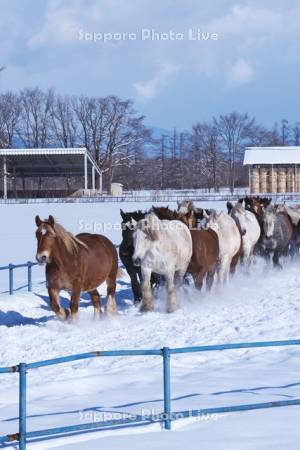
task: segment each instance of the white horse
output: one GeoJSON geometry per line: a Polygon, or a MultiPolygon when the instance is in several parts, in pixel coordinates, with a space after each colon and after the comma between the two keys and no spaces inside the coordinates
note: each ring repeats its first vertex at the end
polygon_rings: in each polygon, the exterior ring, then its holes
{"type": "Polygon", "coordinates": [[[242,237],[243,255],[243,262],[248,269],[253,259],[253,254],[255,246],[260,238],[261,232],[260,226],[254,214],[244,208],[240,202],[237,202],[234,206],[231,202],[227,202],[228,214],[233,218],[236,223],[240,228],[241,233],[242,237]]]}
{"type": "Polygon", "coordinates": [[[190,232],[187,226],[183,223],[177,220],[159,220],[155,213],[150,213],[145,218],[134,224],[136,229],[133,235],[134,247],[133,261],[135,265],[141,266],[142,280],[142,291],[143,295],[141,311],[151,311],[154,309],[151,285],[151,273],[155,272],[165,277],[166,281],[168,296],[168,312],[173,312],[176,308],[176,298],[174,289],[175,279],[175,274],[177,283],[182,282],[192,255],[192,240],[190,232]]]}
{"type": "Polygon", "coordinates": [[[218,277],[220,282],[227,282],[230,272],[234,273],[237,264],[241,253],[242,242],[241,241],[241,234],[234,220],[229,215],[222,212],[218,213],[214,210],[210,210],[208,214],[204,209],[203,215],[206,220],[205,228],[210,228],[215,231],[219,239],[219,258],[218,277]]]}

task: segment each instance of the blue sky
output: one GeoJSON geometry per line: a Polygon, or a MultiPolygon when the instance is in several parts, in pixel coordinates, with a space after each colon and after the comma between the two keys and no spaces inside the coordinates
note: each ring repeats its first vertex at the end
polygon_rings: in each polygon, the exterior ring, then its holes
{"type": "Polygon", "coordinates": [[[163,0],[0,0],[1,13],[0,20],[1,64],[6,64],[6,70],[0,74],[0,90],[17,90],[24,87],[38,86],[42,88],[54,87],[57,92],[63,94],[85,94],[99,96],[114,94],[134,100],[136,109],[147,116],[147,124],[167,128],[187,129],[198,120],[208,120],[214,115],[231,111],[248,112],[265,125],[270,125],[284,117],[292,121],[300,120],[299,104],[300,40],[300,3],[296,1],[282,0],[241,1],[163,0]],[[94,33],[127,33],[124,39],[105,42],[97,35],[98,42],[89,41],[94,33]],[[167,40],[141,39],[142,29],[167,34],[167,40]],[[189,29],[202,31],[207,39],[189,40],[189,29]],[[183,34],[183,40],[171,40],[170,32],[183,34]],[[128,33],[137,36],[133,41],[128,38],[128,33]]]}

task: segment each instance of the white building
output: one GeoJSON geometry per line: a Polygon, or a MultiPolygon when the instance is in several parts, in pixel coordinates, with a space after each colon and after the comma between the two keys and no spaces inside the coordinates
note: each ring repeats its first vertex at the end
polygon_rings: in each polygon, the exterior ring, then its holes
{"type": "Polygon", "coordinates": [[[289,147],[247,147],[244,156],[244,165],[249,166],[249,181],[250,191],[252,194],[271,193],[287,193],[300,192],[300,146],[289,147]]]}

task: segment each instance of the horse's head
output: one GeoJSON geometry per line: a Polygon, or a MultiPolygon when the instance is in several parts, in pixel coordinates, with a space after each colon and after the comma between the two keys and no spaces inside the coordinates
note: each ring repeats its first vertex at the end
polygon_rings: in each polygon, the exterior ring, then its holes
{"type": "Polygon", "coordinates": [[[203,210],[203,228],[206,229],[211,229],[217,233],[219,232],[219,229],[218,218],[220,214],[219,214],[213,209],[207,209],[203,210]]]}
{"type": "Polygon", "coordinates": [[[181,215],[185,215],[189,214],[193,211],[194,207],[194,205],[192,201],[190,200],[184,200],[182,201],[177,201],[177,212],[181,215]]]}
{"type": "Polygon", "coordinates": [[[133,242],[133,234],[136,228],[136,224],[138,220],[142,219],[145,215],[146,214],[141,211],[129,212],[124,212],[121,208],[120,213],[122,218],[122,222],[121,226],[122,230],[122,244],[126,247],[131,247],[133,242]]]}
{"type": "Polygon", "coordinates": [[[157,216],[153,213],[150,213],[143,219],[136,223],[136,229],[133,234],[134,250],[133,257],[133,261],[136,266],[140,266],[147,252],[153,247],[153,243],[158,240],[159,231],[161,227],[161,223],[157,216]]]}
{"type": "Polygon", "coordinates": [[[36,232],[37,244],[37,248],[36,257],[37,261],[41,264],[46,264],[51,262],[51,257],[56,237],[55,228],[54,230],[55,221],[52,215],[49,215],[47,220],[42,221],[39,216],[35,216],[35,221],[37,228],[36,232]]]}
{"type": "Polygon", "coordinates": [[[274,207],[270,205],[264,210],[263,219],[263,228],[264,234],[266,238],[270,238],[274,235],[274,231],[276,216],[276,211],[274,207]]]}
{"type": "Polygon", "coordinates": [[[177,202],[178,204],[178,210],[177,208],[178,216],[179,220],[180,220],[186,224],[190,229],[201,228],[202,228],[203,214],[203,209],[199,208],[194,205],[193,201],[189,200],[186,200],[181,202],[177,202]]]}

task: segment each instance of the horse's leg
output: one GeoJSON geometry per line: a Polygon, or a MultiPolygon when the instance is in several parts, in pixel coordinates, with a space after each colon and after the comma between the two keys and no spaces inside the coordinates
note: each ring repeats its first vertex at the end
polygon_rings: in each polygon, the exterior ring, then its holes
{"type": "Polygon", "coordinates": [[[148,269],[144,270],[146,269],[142,270],[142,279],[143,277],[142,285],[143,295],[142,302],[140,310],[142,312],[146,312],[153,311],[154,307],[153,300],[151,285],[151,270],[148,269]]]}
{"type": "Polygon", "coordinates": [[[76,320],[78,317],[78,312],[80,297],[81,290],[77,288],[75,289],[73,288],[71,295],[70,309],[71,311],[71,318],[72,320],[76,320]]]}
{"type": "Polygon", "coordinates": [[[239,251],[237,254],[233,256],[230,266],[230,274],[233,275],[235,273],[236,269],[236,267],[240,258],[240,256],[239,251]]]}
{"type": "Polygon", "coordinates": [[[174,287],[174,279],[175,273],[171,274],[173,275],[168,275],[166,278],[167,285],[168,303],[167,312],[170,313],[174,312],[176,310],[177,306],[176,297],[174,287]]]}
{"type": "Polygon", "coordinates": [[[282,268],[282,266],[279,262],[280,253],[279,249],[276,249],[274,252],[272,260],[274,265],[274,267],[281,268],[282,268]]]}
{"type": "Polygon", "coordinates": [[[251,265],[252,259],[252,254],[251,247],[248,245],[243,248],[243,264],[245,267],[248,273],[251,265]]]}
{"type": "Polygon", "coordinates": [[[95,290],[89,291],[89,293],[93,304],[94,310],[94,317],[96,318],[100,318],[101,314],[101,298],[97,289],[93,289],[95,290]]]}
{"type": "Polygon", "coordinates": [[[69,311],[66,309],[61,307],[60,304],[59,297],[59,293],[58,289],[54,288],[48,288],[48,292],[50,300],[50,303],[52,311],[56,314],[59,319],[64,320],[69,316],[69,311]]]}
{"type": "Polygon", "coordinates": [[[176,287],[181,287],[184,283],[185,276],[186,274],[187,268],[183,269],[179,269],[175,274],[175,283],[176,287]]]}
{"type": "Polygon", "coordinates": [[[227,259],[229,258],[223,258],[221,262],[220,263],[218,270],[218,279],[220,283],[225,283],[228,281],[228,277],[229,273],[230,261],[227,259]]]}
{"type": "Polygon", "coordinates": [[[140,282],[138,278],[138,272],[135,267],[127,267],[127,271],[130,277],[131,281],[132,288],[134,299],[134,303],[137,304],[141,302],[142,296],[141,286],[140,282]]]}
{"type": "Polygon", "coordinates": [[[196,289],[200,291],[202,289],[204,276],[204,272],[202,271],[199,272],[193,275],[194,282],[195,286],[196,289]]]}
{"type": "Polygon", "coordinates": [[[117,314],[117,307],[115,298],[116,284],[116,273],[113,271],[108,277],[106,281],[107,283],[107,300],[106,313],[112,315],[117,314]]]}
{"type": "Polygon", "coordinates": [[[216,272],[215,268],[211,269],[207,274],[206,283],[207,290],[210,291],[212,287],[214,280],[215,276],[215,272],[216,272]]]}

